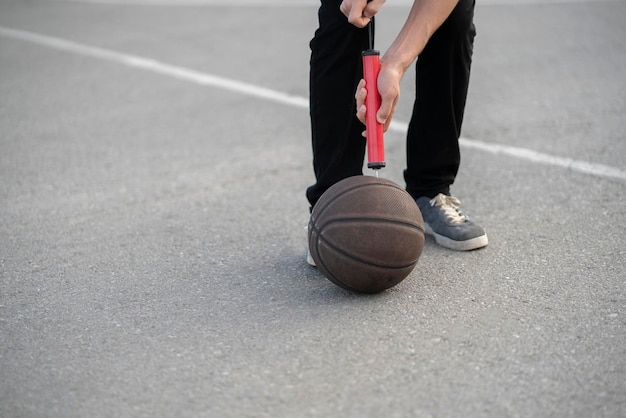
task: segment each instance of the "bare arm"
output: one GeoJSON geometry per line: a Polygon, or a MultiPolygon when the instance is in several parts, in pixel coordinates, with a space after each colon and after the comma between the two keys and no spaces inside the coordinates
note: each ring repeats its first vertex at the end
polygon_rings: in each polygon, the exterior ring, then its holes
{"type": "MultiPolygon", "coordinates": [[[[401,30],[384,55],[381,59],[381,68],[378,80],[378,89],[381,95],[381,106],[377,114],[378,121],[384,125],[384,129],[387,129],[392,118],[400,95],[400,82],[404,74],[409,67],[417,58],[422,51],[433,34],[449,16],[459,0],[415,0],[412,6],[408,17],[401,30]]],[[[363,122],[365,113],[364,102],[366,92],[363,79],[357,89],[357,115],[363,122]]]]}

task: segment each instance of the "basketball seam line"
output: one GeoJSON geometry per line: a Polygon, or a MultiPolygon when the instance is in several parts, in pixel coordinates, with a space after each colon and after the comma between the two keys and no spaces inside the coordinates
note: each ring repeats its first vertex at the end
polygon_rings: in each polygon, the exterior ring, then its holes
{"type": "MultiPolygon", "coordinates": [[[[354,260],[363,263],[368,264],[374,267],[381,268],[385,268],[393,270],[397,270],[404,269],[416,265],[419,260],[419,257],[412,262],[408,264],[401,266],[397,267],[389,266],[385,266],[371,263],[359,257],[356,257],[342,250],[336,246],[331,243],[320,234],[318,228],[312,228],[316,233],[316,238],[318,242],[315,249],[319,260],[324,260],[320,257],[319,248],[319,242],[321,241],[327,245],[327,246],[341,254],[354,260]]],[[[330,271],[325,265],[325,263],[322,263],[325,269],[330,272],[330,271]]]]}
{"type": "MultiPolygon", "coordinates": [[[[412,262],[406,265],[400,266],[386,266],[372,263],[359,257],[354,256],[342,250],[331,244],[326,240],[322,237],[318,235],[318,239],[322,241],[330,247],[339,253],[356,261],[369,265],[373,267],[394,270],[399,270],[403,269],[408,268],[415,265],[419,260],[419,258],[412,262]]],[[[318,256],[319,254],[319,244],[318,246],[318,256]]]]}
{"type": "Polygon", "coordinates": [[[401,220],[385,219],[366,217],[351,217],[349,218],[341,218],[329,220],[315,229],[319,234],[319,230],[324,228],[334,223],[341,223],[353,221],[368,221],[376,223],[390,223],[398,225],[406,226],[410,228],[415,228],[419,230],[423,233],[425,233],[425,227],[418,224],[412,224],[401,220]]]}

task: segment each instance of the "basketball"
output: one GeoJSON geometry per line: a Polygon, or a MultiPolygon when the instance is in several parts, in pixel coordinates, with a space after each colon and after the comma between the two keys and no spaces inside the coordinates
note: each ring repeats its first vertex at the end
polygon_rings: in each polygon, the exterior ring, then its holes
{"type": "Polygon", "coordinates": [[[409,275],[416,265],[424,247],[424,223],[420,210],[411,196],[402,188],[390,180],[368,176],[353,176],[345,179],[331,186],[319,199],[312,211],[308,227],[308,239],[310,253],[318,269],[333,283],[348,290],[364,293],[378,293],[397,285],[409,275]]]}

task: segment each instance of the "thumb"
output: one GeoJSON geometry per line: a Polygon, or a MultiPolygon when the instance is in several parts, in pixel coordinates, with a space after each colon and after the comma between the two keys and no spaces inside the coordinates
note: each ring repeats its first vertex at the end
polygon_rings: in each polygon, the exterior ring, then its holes
{"type": "Polygon", "coordinates": [[[378,111],[376,116],[379,123],[383,125],[385,131],[386,131],[391,121],[394,112],[395,106],[395,102],[392,100],[386,100],[383,98],[381,102],[381,105],[378,111]]]}
{"type": "Polygon", "coordinates": [[[393,77],[391,77],[389,72],[383,72],[382,69],[378,79],[378,87],[381,98],[381,103],[376,115],[377,121],[383,125],[385,131],[386,131],[395,112],[396,106],[400,97],[399,78],[392,73],[393,77]]]}

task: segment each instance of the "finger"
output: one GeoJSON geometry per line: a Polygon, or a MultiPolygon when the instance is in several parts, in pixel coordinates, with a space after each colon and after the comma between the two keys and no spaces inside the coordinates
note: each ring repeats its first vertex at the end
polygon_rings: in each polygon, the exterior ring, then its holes
{"type": "Polygon", "coordinates": [[[371,19],[368,17],[364,16],[364,11],[367,5],[367,0],[357,0],[349,1],[343,0],[340,6],[340,9],[344,15],[348,18],[348,22],[352,24],[357,27],[362,28],[366,26],[371,19]]]}
{"type": "Polygon", "coordinates": [[[385,0],[375,0],[370,2],[369,2],[366,6],[363,11],[363,16],[371,19],[373,17],[377,14],[382,6],[385,2],[385,0]]]}
{"type": "Polygon", "coordinates": [[[386,133],[389,128],[391,121],[392,121],[393,115],[391,115],[383,125],[383,132],[386,133]]]}
{"type": "Polygon", "coordinates": [[[382,123],[383,127],[383,132],[385,132],[388,130],[392,120],[395,113],[393,110],[386,118],[384,123],[382,123]]]}
{"type": "Polygon", "coordinates": [[[356,90],[355,96],[357,107],[358,108],[365,103],[366,98],[367,94],[367,91],[365,87],[364,88],[365,84],[364,80],[362,80],[357,87],[357,92],[356,90]]]}
{"type": "Polygon", "coordinates": [[[383,108],[383,107],[382,103],[381,106],[376,116],[377,120],[380,124],[385,124],[389,118],[391,114],[391,110],[387,107],[383,108]]]}
{"type": "MultiPolygon", "coordinates": [[[[359,91],[365,88],[366,84],[365,80],[363,79],[361,79],[358,84],[357,86],[356,93],[357,91],[357,95],[359,91]]],[[[356,96],[355,97],[356,99],[356,96]]]]}
{"type": "Polygon", "coordinates": [[[377,121],[383,125],[383,129],[385,132],[388,128],[392,118],[395,111],[397,100],[382,100],[381,105],[377,113],[377,121]]]}
{"type": "Polygon", "coordinates": [[[363,104],[362,104],[357,107],[357,111],[356,115],[360,122],[364,124],[365,124],[366,119],[366,112],[367,110],[365,105],[363,104]]]}
{"type": "Polygon", "coordinates": [[[387,131],[393,118],[394,111],[391,112],[383,115],[381,115],[380,111],[377,115],[377,121],[383,125],[383,132],[387,131]]]}
{"type": "Polygon", "coordinates": [[[344,0],[340,5],[340,10],[347,18],[349,15],[350,9],[346,2],[344,0]]]}
{"type": "Polygon", "coordinates": [[[359,28],[363,28],[367,26],[371,20],[371,18],[369,17],[363,16],[362,12],[360,11],[356,11],[353,7],[353,10],[352,8],[348,17],[348,22],[355,26],[359,28]]]}

